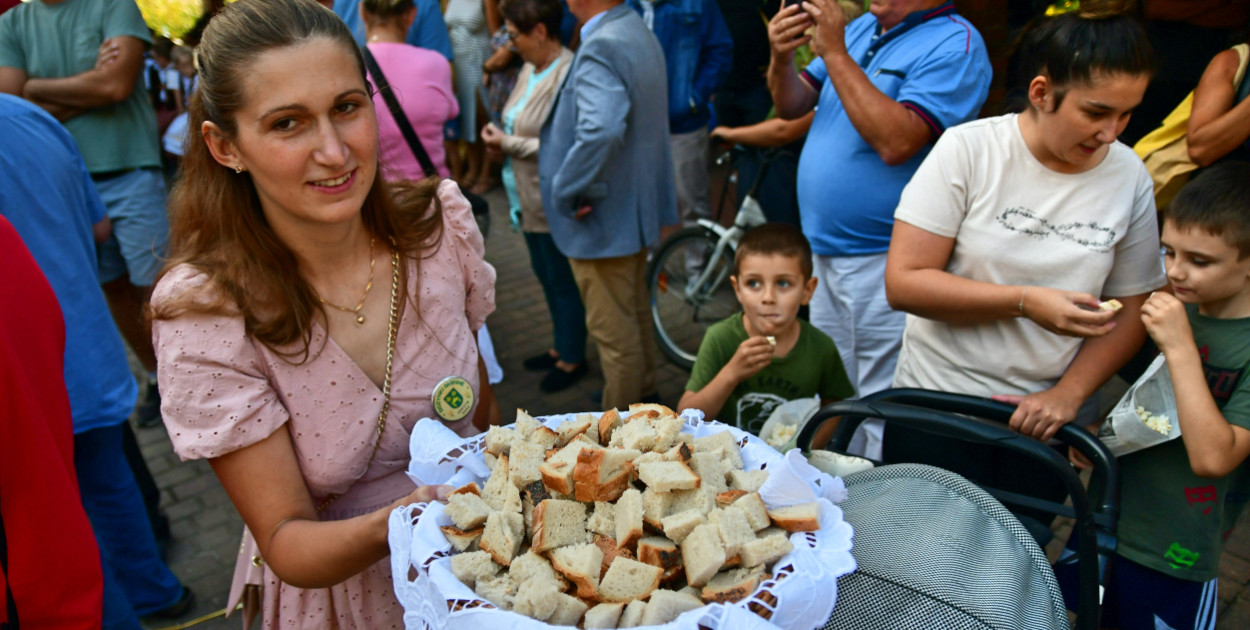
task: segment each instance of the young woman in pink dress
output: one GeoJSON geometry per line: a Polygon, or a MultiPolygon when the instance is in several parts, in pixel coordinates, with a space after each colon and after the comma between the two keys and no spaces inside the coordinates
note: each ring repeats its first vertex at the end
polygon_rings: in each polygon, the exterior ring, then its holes
{"type": "Polygon", "coordinates": [[[482,260],[483,243],[467,203],[451,181],[387,186],[378,170],[378,127],[360,54],[342,21],[309,0],[252,0],[229,5],[208,24],[198,51],[201,85],[190,105],[191,130],[182,180],[173,193],[170,260],[153,293],[153,336],[159,355],[164,417],[175,448],[182,458],[207,458],[248,528],[231,604],[239,597],[244,576],[260,587],[264,628],[402,628],[402,611],[392,590],[387,543],[387,516],[398,505],[439,499],[447,489],[415,485],[406,475],[409,434],[418,419],[440,417],[463,436],[485,427],[493,401],[475,345],[474,331],[494,308],[494,270],[482,260]]]}

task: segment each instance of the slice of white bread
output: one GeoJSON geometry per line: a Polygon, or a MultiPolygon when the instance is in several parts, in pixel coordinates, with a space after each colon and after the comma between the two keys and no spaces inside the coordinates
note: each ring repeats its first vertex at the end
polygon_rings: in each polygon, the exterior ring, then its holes
{"type": "Polygon", "coordinates": [[[760,567],[742,567],[719,573],[709,580],[702,590],[700,596],[702,601],[710,603],[735,603],[747,598],[755,592],[764,576],[763,572],[760,567]]]}
{"type": "Polygon", "coordinates": [[[634,459],[632,463],[635,470],[635,479],[636,477],[636,467],[645,463],[663,461],[667,459],[664,454],[654,451],[643,453],[634,459]]]}
{"type": "Polygon", "coordinates": [[[444,511],[458,529],[467,531],[479,528],[485,523],[492,510],[490,506],[478,495],[464,492],[462,493],[448,494],[444,511]]]}
{"type": "Polygon", "coordinates": [[[743,468],[743,461],[741,457],[740,447],[730,431],[725,430],[710,435],[694,439],[694,452],[710,451],[720,448],[724,449],[722,453],[726,460],[727,468],[739,470],[743,468]]]}
{"type": "Polygon", "coordinates": [[[556,499],[547,499],[536,506],[532,515],[532,530],[531,545],[534,550],[541,553],[559,547],[590,542],[590,533],[586,527],[586,506],[580,502],[556,499]]]}
{"type": "Polygon", "coordinates": [[[595,599],[598,588],[603,554],[601,549],[592,542],[553,549],[549,554],[552,567],[575,585],[577,589],[577,596],[584,599],[595,599]]]}
{"type": "Polygon", "coordinates": [[[575,419],[563,421],[557,428],[556,431],[559,437],[557,445],[561,447],[566,445],[578,436],[584,434],[589,428],[591,424],[591,420],[581,420],[575,419]]]}
{"type": "Polygon", "coordinates": [[[688,584],[698,587],[705,585],[723,566],[727,557],[717,527],[709,522],[698,526],[682,541],[683,562],[688,584]]]}
{"type": "Polygon", "coordinates": [[[628,603],[619,620],[617,628],[626,628],[635,627],[640,626],[647,603],[642,600],[635,600],[628,603]]]}
{"type": "Polygon", "coordinates": [[[701,589],[687,585],[687,586],[677,589],[677,592],[686,594],[690,595],[694,597],[701,597],[701,589]]]}
{"type": "Polygon", "coordinates": [[[733,504],[733,502],[749,493],[744,490],[727,490],[716,494],[714,498],[716,507],[721,508],[728,507],[733,504]]]}
{"type": "Polygon", "coordinates": [[[557,604],[555,612],[547,619],[548,623],[554,626],[577,626],[589,608],[588,604],[577,598],[561,592],[557,598],[557,604]]]}
{"type": "Polygon", "coordinates": [[[541,446],[546,450],[556,448],[559,438],[558,433],[552,429],[544,425],[539,425],[530,435],[527,441],[541,446]]]}
{"type": "Polygon", "coordinates": [[[684,543],[685,538],[697,527],[705,523],[707,519],[702,511],[692,509],[667,516],[662,520],[662,528],[666,537],[680,544],[684,543]]]}
{"type": "Polygon", "coordinates": [[[584,626],[587,630],[598,629],[613,629],[618,627],[618,622],[625,607],[624,603],[600,603],[587,610],[583,618],[584,626]]]}
{"type": "Polygon", "coordinates": [[[819,529],[820,504],[814,501],[806,503],[785,507],[776,508],[768,511],[768,515],[774,524],[789,532],[806,531],[815,531],[819,529]]]}
{"type": "Polygon", "coordinates": [[[479,542],[481,550],[489,553],[495,562],[504,566],[509,566],[516,555],[523,540],[523,523],[521,515],[517,513],[496,511],[491,513],[487,520],[484,532],[479,542]]]}
{"type": "Polygon", "coordinates": [[[768,471],[764,470],[753,470],[749,471],[739,470],[733,470],[729,471],[730,487],[733,489],[738,489],[745,490],[749,492],[757,492],[767,480],[769,475],[768,471]]]}
{"type": "Polygon", "coordinates": [[[500,455],[492,469],[491,475],[487,480],[481,491],[482,499],[494,510],[504,510],[509,498],[509,489],[515,489],[510,479],[509,467],[510,467],[508,455],[500,455]]]}
{"type": "Polygon", "coordinates": [[[488,452],[483,452],[483,461],[486,466],[489,470],[493,470],[496,464],[498,459],[495,455],[488,452]]]}
{"type": "Polygon", "coordinates": [[[615,536],[618,546],[629,547],[643,535],[643,510],[642,493],[633,487],[624,492],[616,502],[614,516],[615,536]]]}
{"type": "Polygon", "coordinates": [[[659,491],[649,487],[642,492],[644,522],[657,529],[662,529],[662,519],[669,513],[669,509],[673,499],[672,493],[659,491]]]}
{"type": "Polygon", "coordinates": [[[609,445],[614,432],[621,427],[623,423],[617,410],[615,408],[604,411],[597,422],[598,428],[598,440],[600,444],[605,446],[609,445]]]}
{"type": "Polygon", "coordinates": [[[678,417],[677,413],[667,406],[657,403],[634,403],[629,405],[629,415],[631,419],[635,417],[648,416],[661,418],[668,417],[678,417]],[[649,412],[655,412],[653,416],[649,412]]]}
{"type": "Polygon", "coordinates": [[[793,550],[793,545],[787,537],[779,536],[767,536],[745,543],[739,553],[742,566],[763,566],[770,565],[793,550]]]}
{"type": "MultiPolygon", "coordinates": [[[[580,440],[575,440],[547,458],[545,462],[539,468],[542,480],[553,491],[563,494],[572,494],[574,490],[573,485],[573,475],[576,467],[578,454],[585,448],[592,448],[587,443],[580,440]]],[[[602,448],[595,444],[594,448],[602,448]]]]}
{"type": "MultiPolygon", "coordinates": [[[[700,478],[685,462],[662,461],[658,462],[648,462],[638,466],[638,477],[649,487],[661,491],[667,491],[687,489],[696,489],[700,487],[700,478]]],[[[633,425],[626,425],[626,430],[633,425]]]]}
{"type": "MultiPolygon", "coordinates": [[[[675,445],[664,453],[663,459],[670,461],[680,461],[689,462],[693,456],[693,452],[689,444],[678,441],[675,445]]],[[[683,434],[680,436],[689,437],[689,434],[683,434]]]]}
{"type": "Polygon", "coordinates": [[[489,427],[485,440],[485,451],[495,455],[508,454],[514,442],[518,441],[518,436],[513,429],[500,426],[493,425],[489,427]]]}
{"type": "Polygon", "coordinates": [[[600,583],[598,596],[600,601],[611,602],[626,602],[647,598],[659,585],[662,569],[622,557],[618,557],[612,563],[600,583]]]}
{"type": "Polygon", "coordinates": [[[568,584],[565,580],[554,568],[547,558],[534,552],[531,548],[514,558],[507,573],[514,582],[515,587],[524,582],[534,580],[555,583],[561,592],[566,589],[568,584]]]}
{"type": "Polygon", "coordinates": [[[559,603],[559,596],[563,595],[553,583],[536,580],[530,580],[519,584],[513,602],[513,611],[540,621],[546,621],[554,614],[559,603]]]}
{"type": "Polygon", "coordinates": [[[636,559],[634,554],[627,548],[618,545],[613,537],[609,536],[595,535],[593,542],[602,551],[603,555],[600,571],[600,581],[606,573],[611,564],[616,558],[621,557],[629,559],[636,559]]]}
{"type": "Polygon", "coordinates": [[[680,435],[684,425],[682,419],[676,416],[655,418],[650,421],[653,428],[656,432],[656,442],[653,448],[655,451],[664,452],[669,450],[677,443],[678,435],[680,435]]]}
{"type": "Polygon", "coordinates": [[[611,447],[634,449],[644,452],[649,452],[655,447],[658,435],[648,422],[628,422],[623,426],[615,431],[610,442],[611,447]]]}
{"type": "Polygon", "coordinates": [[[789,539],[790,533],[780,527],[770,526],[762,530],[757,531],[757,538],[763,538],[771,536],[778,536],[789,539]]]}
{"type": "Polygon", "coordinates": [[[533,432],[543,425],[525,411],[518,408],[514,428],[519,439],[527,441],[533,432]]]}
{"type": "Polygon", "coordinates": [[[761,497],[758,492],[750,492],[738,498],[732,503],[732,507],[739,509],[744,513],[753,530],[758,532],[768,527],[771,522],[765,505],[761,497]]]}
{"type": "Polygon", "coordinates": [[[464,552],[472,549],[476,541],[481,537],[484,532],[484,527],[480,527],[472,530],[465,531],[452,526],[442,526],[440,529],[454,549],[458,552],[464,552]]]}
{"type": "Polygon", "coordinates": [[[640,539],[637,544],[637,559],[641,562],[664,569],[660,580],[667,583],[682,573],[683,563],[680,548],[671,540],[662,536],[648,536],[640,539]]]}
{"type": "Polygon", "coordinates": [[[669,509],[669,515],[692,509],[698,510],[705,515],[710,514],[712,510],[716,508],[714,496],[699,489],[692,490],[677,490],[672,492],[672,499],[669,509]]]}
{"type": "Polygon", "coordinates": [[[701,481],[699,488],[714,495],[729,490],[726,480],[726,470],[723,460],[723,449],[717,449],[712,451],[695,452],[689,464],[693,471],[700,477],[701,481]]]}
{"type": "Polygon", "coordinates": [[[661,625],[673,621],[682,613],[702,607],[705,603],[695,596],[668,590],[656,590],[651,595],[641,620],[641,624],[645,626],[661,625]]]}
{"type": "Polygon", "coordinates": [[[451,556],[451,569],[453,574],[463,582],[471,587],[475,586],[478,580],[490,578],[496,575],[501,567],[493,561],[492,557],[489,553],[482,551],[461,553],[451,556]]]}
{"type": "Polygon", "coordinates": [[[629,486],[632,478],[632,461],[642,453],[636,450],[610,448],[608,449],[583,449],[578,454],[573,476],[575,498],[580,501],[616,501],[629,486]]]}
{"type": "Polygon", "coordinates": [[[538,468],[544,463],[545,455],[545,450],[541,445],[522,441],[518,441],[512,445],[509,455],[509,473],[511,482],[519,488],[525,488],[530,484],[541,480],[541,474],[538,468]]]}
{"type": "Polygon", "coordinates": [[[756,538],[754,531],[745,513],[741,510],[734,507],[714,510],[709,517],[709,522],[717,527],[721,538],[726,556],[734,556],[739,554],[742,546],[756,538]]]}
{"type": "Polygon", "coordinates": [[[516,587],[507,574],[501,574],[494,577],[477,581],[473,591],[500,610],[511,610],[516,593],[516,587]]]}
{"type": "Polygon", "coordinates": [[[1104,311],[1111,311],[1113,312],[1118,311],[1123,308],[1123,304],[1118,299],[1112,299],[1101,302],[1099,305],[1099,310],[1104,311]]]}
{"type": "Polygon", "coordinates": [[[615,528],[615,508],[614,504],[604,501],[597,501],[593,512],[587,522],[587,527],[592,533],[611,537],[615,537],[616,533],[615,528]]]}

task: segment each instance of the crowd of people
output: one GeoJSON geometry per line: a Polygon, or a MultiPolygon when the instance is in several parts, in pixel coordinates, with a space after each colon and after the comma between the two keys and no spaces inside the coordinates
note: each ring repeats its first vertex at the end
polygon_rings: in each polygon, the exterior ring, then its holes
{"type": "MultiPolygon", "coordinates": [[[[1011,61],[1018,112],[984,116],[994,71],[979,30],[944,0],[806,0],[800,3],[681,0],[244,0],[215,8],[183,45],[152,36],[133,0],[34,0],[0,14],[0,253],[6,273],[0,322],[0,402],[5,408],[0,445],[0,623],[15,615],[34,626],[131,628],[184,614],[195,598],[161,559],[169,528],[130,425],[164,426],[182,459],[207,459],[246,525],[229,601],[268,627],[385,627],[404,623],[387,560],[387,516],[396,505],[444,499],[449,487],[415,485],[405,473],[415,421],[435,417],[464,437],[502,422],[481,330],[495,308],[495,275],[472,203],[499,181],[546,300],[554,329],[549,349],[524,361],[548,394],[570,387],[589,372],[588,341],[598,346],[602,409],[658,400],[656,350],[644,271],[664,228],[711,218],[709,163],[713,140],[739,145],[741,183],[768,166],[761,197],[770,222],[744,235],[730,279],[743,311],[709,328],[678,406],[757,432],[778,404],[807,396],[825,403],[904,386],[989,397],[1015,405],[1011,428],[1043,441],[1069,422],[1097,429],[1101,388],[1138,355],[1162,352],[1170,366],[1182,439],[1120,458],[1124,487],[1118,556],[1104,603],[1108,628],[1214,627],[1218,559],[1250,492],[1250,343],[1250,163],[1246,50],[1216,50],[1194,87],[1186,153],[1197,172],[1179,194],[1156,207],[1157,177],[1120,138],[1165,65],[1131,2],[1094,2],[1046,17],[1034,6],[1011,61]],[[124,346],[144,365],[148,383],[133,380],[124,346]]],[[[896,432],[879,422],[861,426],[850,450],[880,461],[934,460],[1042,497],[1056,492],[1028,470],[965,444],[896,432]]],[[[1247,22],[1250,3],[1232,3],[1225,19],[1247,22]]]]}

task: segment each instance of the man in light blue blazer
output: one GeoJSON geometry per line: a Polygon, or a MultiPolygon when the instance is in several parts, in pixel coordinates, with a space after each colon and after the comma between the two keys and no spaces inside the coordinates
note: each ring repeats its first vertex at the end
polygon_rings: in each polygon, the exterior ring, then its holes
{"type": "Polygon", "coordinates": [[[637,13],[618,0],[568,0],[570,10],[583,24],[580,47],[541,134],[539,161],[540,184],[547,220],[556,246],[568,257],[586,307],[588,332],[598,345],[605,380],[603,408],[622,408],[656,394],[656,354],[645,277],[647,247],[658,240],[660,226],[677,223],[677,205],[669,135],[666,68],[663,50],[637,13]]]}

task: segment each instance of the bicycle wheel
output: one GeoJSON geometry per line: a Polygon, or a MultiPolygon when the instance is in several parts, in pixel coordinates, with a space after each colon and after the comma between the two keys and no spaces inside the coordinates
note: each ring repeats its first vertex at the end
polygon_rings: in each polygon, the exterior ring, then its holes
{"type": "Polygon", "coordinates": [[[665,239],[649,266],[647,277],[657,342],[661,351],[673,363],[686,369],[692,367],[705,332],[709,326],[729,316],[740,309],[729,279],[733,269],[734,250],[729,246],[718,256],[716,251],[719,235],[701,225],[680,229],[665,239]]]}

